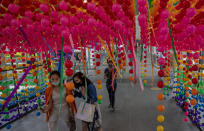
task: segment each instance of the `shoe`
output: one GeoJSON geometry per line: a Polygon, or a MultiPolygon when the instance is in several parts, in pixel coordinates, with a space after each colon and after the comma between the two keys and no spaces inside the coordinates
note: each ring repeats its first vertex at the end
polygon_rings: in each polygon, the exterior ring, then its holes
{"type": "Polygon", "coordinates": [[[108,108],[111,108],[111,105],[109,105],[108,108]]]}
{"type": "Polygon", "coordinates": [[[112,112],[115,112],[115,107],[112,107],[112,112]]]}

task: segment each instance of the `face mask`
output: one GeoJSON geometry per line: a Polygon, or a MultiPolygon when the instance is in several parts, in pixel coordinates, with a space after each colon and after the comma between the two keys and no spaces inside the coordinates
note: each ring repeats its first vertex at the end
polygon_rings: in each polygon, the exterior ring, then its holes
{"type": "Polygon", "coordinates": [[[114,65],[109,65],[109,68],[112,68],[113,66],[114,65]]]}
{"type": "Polygon", "coordinates": [[[57,82],[52,82],[52,85],[57,86],[61,83],[59,81],[57,82]]]}

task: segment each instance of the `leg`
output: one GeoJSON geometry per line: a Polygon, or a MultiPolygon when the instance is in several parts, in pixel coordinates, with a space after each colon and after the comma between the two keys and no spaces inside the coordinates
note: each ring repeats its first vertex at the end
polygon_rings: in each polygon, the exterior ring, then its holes
{"type": "Polygon", "coordinates": [[[116,81],[114,84],[114,90],[112,90],[112,108],[116,107],[115,106],[115,94],[117,86],[116,81]]]}
{"type": "Polygon", "coordinates": [[[48,123],[48,127],[49,131],[56,131],[56,129],[57,121],[49,121],[48,123]]]}
{"type": "Polygon", "coordinates": [[[88,128],[87,123],[82,121],[82,131],[88,131],[88,128]]]}
{"type": "Polygon", "coordinates": [[[109,101],[111,106],[112,105],[111,101],[112,102],[111,96],[111,92],[112,90],[110,86],[106,85],[109,96],[109,101]]]}
{"type": "Polygon", "coordinates": [[[68,127],[70,131],[75,131],[76,130],[76,126],[75,119],[70,117],[69,120],[70,121],[65,121],[67,125],[67,127],[68,127]]]}

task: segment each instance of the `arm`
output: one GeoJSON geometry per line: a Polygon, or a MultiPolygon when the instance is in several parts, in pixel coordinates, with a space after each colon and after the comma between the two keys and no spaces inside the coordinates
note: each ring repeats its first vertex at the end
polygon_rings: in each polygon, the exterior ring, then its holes
{"type": "Polygon", "coordinates": [[[90,97],[91,101],[91,103],[96,103],[97,101],[97,94],[95,86],[92,84],[91,83],[88,87],[88,96],[90,97]]]}

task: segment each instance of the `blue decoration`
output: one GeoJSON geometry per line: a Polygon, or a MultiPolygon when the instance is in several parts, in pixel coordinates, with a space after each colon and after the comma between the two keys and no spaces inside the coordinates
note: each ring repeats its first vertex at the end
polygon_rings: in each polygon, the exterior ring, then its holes
{"type": "Polygon", "coordinates": [[[11,127],[11,125],[9,124],[5,127],[8,129],[12,128],[11,127]]]}
{"type": "Polygon", "coordinates": [[[42,113],[38,112],[37,111],[36,116],[40,116],[41,114],[42,113]]]}

